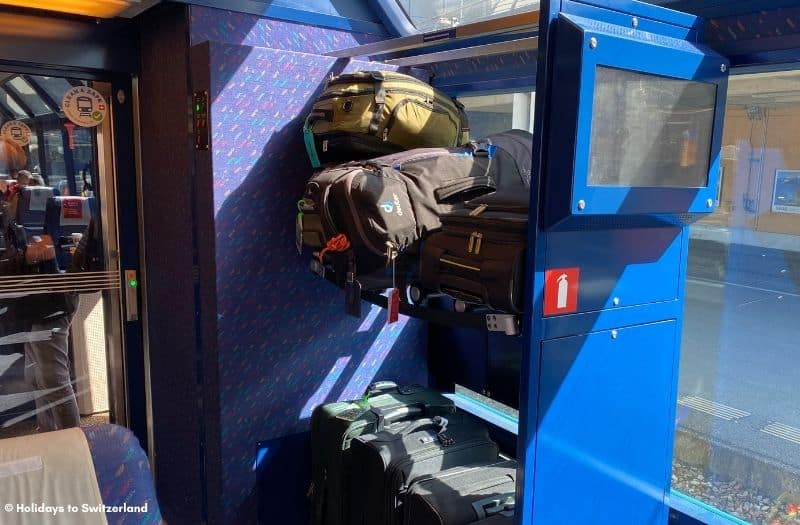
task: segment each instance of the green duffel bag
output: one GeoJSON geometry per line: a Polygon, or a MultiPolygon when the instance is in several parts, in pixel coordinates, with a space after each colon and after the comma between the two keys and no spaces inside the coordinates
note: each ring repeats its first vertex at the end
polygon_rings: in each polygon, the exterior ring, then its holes
{"type": "Polygon", "coordinates": [[[457,147],[469,142],[469,128],[464,108],[459,102],[422,81],[401,73],[378,71],[362,71],[338,76],[329,81],[306,120],[304,130],[306,147],[312,164],[315,168],[325,164],[345,162],[371,158],[409,149],[428,147],[457,147]]]}

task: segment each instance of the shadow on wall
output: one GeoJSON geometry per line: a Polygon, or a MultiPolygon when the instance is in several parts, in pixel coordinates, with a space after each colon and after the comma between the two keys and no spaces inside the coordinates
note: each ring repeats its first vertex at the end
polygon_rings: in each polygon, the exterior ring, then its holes
{"type": "Polygon", "coordinates": [[[294,232],[296,205],[312,172],[305,150],[301,125],[329,73],[340,73],[346,64],[324,57],[229,46],[212,46],[212,64],[224,63],[213,83],[214,175],[216,226],[217,302],[224,510],[225,522],[246,524],[254,520],[256,504],[254,461],[257,442],[307,431],[312,407],[334,399],[359,397],[372,380],[389,378],[402,383],[427,383],[425,325],[404,318],[392,325],[385,325],[385,312],[365,306],[362,320],[344,316],[342,292],[308,271],[309,254],[297,255],[294,232]]]}

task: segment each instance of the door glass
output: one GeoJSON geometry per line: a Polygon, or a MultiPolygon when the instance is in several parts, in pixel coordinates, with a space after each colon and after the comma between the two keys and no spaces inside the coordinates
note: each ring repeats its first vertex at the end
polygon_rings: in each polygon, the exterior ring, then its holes
{"type": "Polygon", "coordinates": [[[678,403],[673,488],[753,524],[785,525],[800,523],[800,389],[798,385],[800,324],[800,152],[796,145],[800,134],[800,72],[788,71],[730,77],[722,152],[722,179],[718,192],[719,206],[714,214],[691,227],[678,403]]]}
{"type": "Polygon", "coordinates": [[[125,422],[121,359],[122,353],[120,283],[116,226],[115,187],[111,143],[110,84],[0,72],[0,244],[0,438],[104,422],[125,422]],[[70,97],[65,97],[71,89],[85,90],[70,97]],[[65,108],[62,102],[71,100],[75,108],[65,108]]]}

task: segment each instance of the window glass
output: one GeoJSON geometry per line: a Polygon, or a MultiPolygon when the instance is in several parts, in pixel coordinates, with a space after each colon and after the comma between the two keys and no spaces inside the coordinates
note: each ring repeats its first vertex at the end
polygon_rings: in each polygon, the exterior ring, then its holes
{"type": "Polygon", "coordinates": [[[39,85],[48,95],[53,100],[60,103],[66,91],[70,89],[71,85],[66,79],[54,77],[38,76],[36,77],[32,77],[32,81],[39,85]]]}
{"type": "Polygon", "coordinates": [[[800,389],[797,382],[800,333],[800,174],[800,72],[781,72],[764,74],[731,76],[722,152],[722,182],[719,189],[720,205],[715,213],[691,227],[677,419],[673,488],[754,524],[797,524],[800,511],[800,389]]]}
{"type": "Polygon", "coordinates": [[[36,117],[52,113],[54,110],[48,107],[35,91],[31,85],[26,80],[19,76],[14,76],[7,83],[8,88],[13,90],[15,93],[33,113],[36,117]]]}
{"type": "Polygon", "coordinates": [[[408,17],[419,31],[424,32],[461,25],[486,19],[494,18],[539,9],[539,0],[520,0],[491,2],[484,0],[397,0],[408,17]]]}
{"type": "Polygon", "coordinates": [[[19,119],[25,119],[28,115],[23,109],[4,89],[0,88],[0,102],[4,107],[8,109],[13,117],[19,119]]]}
{"type": "Polygon", "coordinates": [[[597,67],[594,96],[588,185],[602,186],[655,187],[700,187],[707,185],[712,131],[716,101],[716,86],[710,83],[694,82],[605,67],[597,67]]]}
{"type": "Polygon", "coordinates": [[[508,94],[476,95],[459,97],[459,101],[464,105],[469,119],[470,127],[470,134],[472,138],[481,138],[491,134],[513,129],[533,130],[533,120],[534,98],[532,93],[510,93],[508,94]]]}

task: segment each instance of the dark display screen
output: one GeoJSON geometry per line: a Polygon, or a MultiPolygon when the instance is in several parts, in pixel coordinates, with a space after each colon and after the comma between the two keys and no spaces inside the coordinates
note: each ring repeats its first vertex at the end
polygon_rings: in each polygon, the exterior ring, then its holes
{"type": "Polygon", "coordinates": [[[594,99],[588,184],[593,186],[652,187],[705,187],[708,183],[712,135],[714,122],[717,89],[715,84],[677,79],[600,66],[597,69],[594,99]]]}

